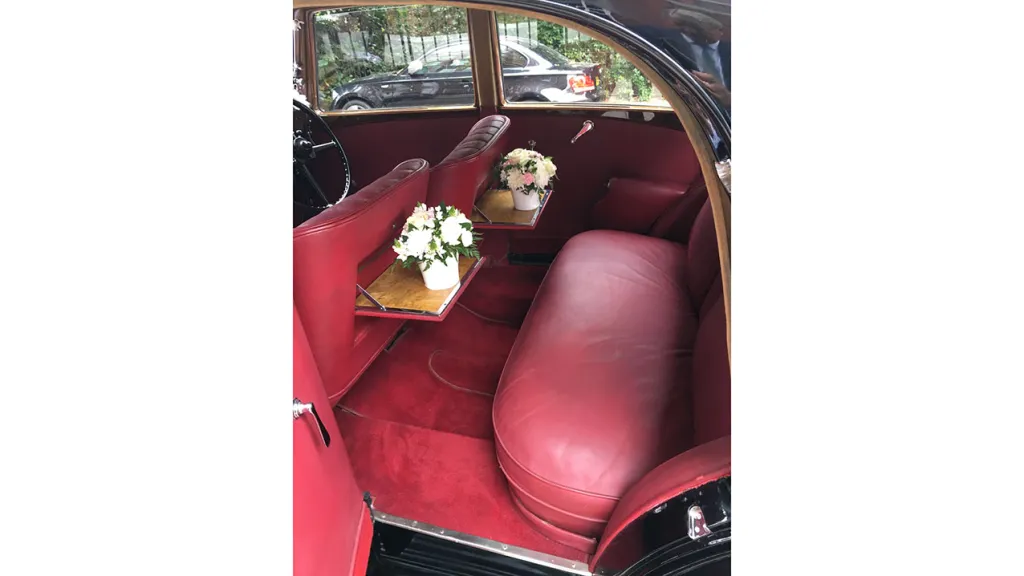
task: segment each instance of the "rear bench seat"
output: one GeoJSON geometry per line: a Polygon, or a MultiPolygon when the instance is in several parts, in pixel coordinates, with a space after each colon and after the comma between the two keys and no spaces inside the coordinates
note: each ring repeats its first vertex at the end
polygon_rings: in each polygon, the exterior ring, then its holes
{"type": "Polygon", "coordinates": [[[648,472],[689,448],[730,434],[730,379],[718,250],[710,205],[705,202],[692,228],[687,245],[627,232],[602,230],[588,231],[570,239],[552,264],[525,319],[500,380],[493,411],[497,455],[516,505],[548,537],[590,553],[621,496],[648,472]]]}

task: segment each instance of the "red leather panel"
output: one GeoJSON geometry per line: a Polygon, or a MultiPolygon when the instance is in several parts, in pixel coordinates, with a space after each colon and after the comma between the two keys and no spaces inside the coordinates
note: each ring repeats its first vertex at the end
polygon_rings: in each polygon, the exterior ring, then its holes
{"type": "Polygon", "coordinates": [[[464,139],[438,164],[432,167],[427,201],[429,206],[435,206],[443,202],[447,205],[453,205],[467,215],[471,214],[475,201],[488,187],[493,175],[494,167],[501,155],[507,152],[509,120],[506,116],[492,115],[484,118],[475,124],[464,139]]]}
{"type": "Polygon", "coordinates": [[[533,110],[506,109],[502,111],[511,119],[509,147],[526,147],[531,139],[536,141],[536,149],[553,158],[558,170],[554,193],[538,226],[534,231],[515,231],[510,235],[510,251],[518,253],[555,253],[571,236],[590,229],[591,211],[605,191],[610,178],[632,178],[674,185],[684,189],[701,178],[698,161],[685,133],[681,130],[635,120],[628,120],[603,116],[602,110],[582,114],[533,110]],[[571,145],[570,140],[579,130],[586,119],[594,121],[594,129],[571,145]]]}
{"type": "Polygon", "coordinates": [[[357,282],[369,283],[395,259],[390,245],[415,204],[425,199],[429,174],[427,161],[420,159],[403,162],[388,174],[293,230],[293,284],[295,304],[306,328],[312,349],[329,397],[335,403],[354,382],[402,325],[402,320],[367,318],[355,319],[354,309],[357,282]]]}
{"type": "Polygon", "coordinates": [[[665,211],[653,224],[648,234],[654,237],[664,238],[683,243],[687,243],[696,219],[707,199],[707,190],[704,182],[699,177],[690,187],[678,202],[665,211]]]}
{"type": "Polygon", "coordinates": [[[686,194],[686,187],[669,183],[662,183],[632,178],[612,178],[608,185],[607,193],[594,207],[591,214],[591,224],[593,228],[625,231],[640,234],[648,234],[658,219],[677,205],[686,194]]]}
{"type": "Polygon", "coordinates": [[[590,563],[590,570],[595,570],[603,554],[613,543],[616,537],[631,523],[662,503],[693,489],[731,474],[731,437],[727,436],[691,449],[660,465],[645,476],[625,494],[609,520],[596,552],[590,563]]]}
{"type": "Polygon", "coordinates": [[[314,420],[309,414],[294,420],[293,445],[293,574],[305,576],[333,575],[338,576],[362,575],[366,570],[373,530],[368,511],[354,477],[343,439],[329,405],[297,311],[293,309],[293,396],[315,405],[331,438],[330,447],[323,445],[314,420]]]}
{"type": "MultiPolygon", "coordinates": [[[[465,136],[467,132],[479,119],[478,111],[467,111],[445,111],[356,115],[340,115],[324,117],[343,146],[350,163],[354,191],[385,175],[396,165],[410,158],[423,158],[433,166],[440,162],[465,136]]],[[[335,151],[328,151],[323,154],[324,159],[313,162],[310,168],[325,191],[339,190],[344,183],[335,151]]],[[[324,142],[324,135],[316,135],[317,142],[324,142]]]]}
{"type": "Polygon", "coordinates": [[[711,206],[709,202],[705,201],[693,225],[689,239],[686,278],[687,288],[691,296],[694,310],[701,310],[712,287],[716,280],[720,281],[721,273],[721,267],[718,252],[717,239],[711,206]]]}
{"type": "Polygon", "coordinates": [[[701,319],[694,347],[692,404],[693,408],[694,443],[698,444],[711,441],[731,434],[731,377],[727,347],[724,305],[724,297],[720,293],[708,298],[711,303],[705,316],[701,319]]]}
{"type": "Polygon", "coordinates": [[[668,241],[614,231],[590,231],[570,239],[552,265],[523,324],[501,378],[493,409],[498,458],[514,492],[525,507],[555,526],[587,536],[598,536],[619,497],[648,471],[690,446],[691,436],[687,405],[689,356],[697,326],[682,279],[686,260],[686,248],[668,241]]]}

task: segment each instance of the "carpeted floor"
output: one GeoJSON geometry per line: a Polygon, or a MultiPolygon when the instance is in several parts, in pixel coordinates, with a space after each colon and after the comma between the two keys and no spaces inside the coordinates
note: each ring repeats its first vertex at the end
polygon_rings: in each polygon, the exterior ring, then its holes
{"type": "Polygon", "coordinates": [[[540,284],[547,271],[547,266],[499,266],[481,270],[459,300],[459,306],[483,318],[517,327],[521,325],[540,284]]]}
{"type": "Polygon", "coordinates": [[[337,409],[336,414],[350,455],[358,484],[373,495],[375,508],[401,517],[423,521],[449,529],[575,560],[587,561],[586,554],[550,540],[531,528],[511,501],[505,479],[496,461],[493,441],[357,416],[337,409]]]}
{"type": "Polygon", "coordinates": [[[491,438],[493,434],[491,411],[493,396],[505,360],[513,344],[517,331],[514,327],[485,321],[456,306],[442,323],[408,321],[406,331],[389,351],[382,353],[340,402],[343,407],[364,417],[401,423],[478,438],[491,438]]]}
{"type": "Polygon", "coordinates": [[[344,397],[335,413],[360,486],[374,496],[376,509],[505,543],[585,562],[587,555],[548,539],[531,528],[511,501],[506,483],[495,456],[491,412],[494,393],[505,361],[546,269],[542,267],[498,266],[481,270],[443,323],[407,322],[407,329],[388,352],[383,353],[344,397]]]}

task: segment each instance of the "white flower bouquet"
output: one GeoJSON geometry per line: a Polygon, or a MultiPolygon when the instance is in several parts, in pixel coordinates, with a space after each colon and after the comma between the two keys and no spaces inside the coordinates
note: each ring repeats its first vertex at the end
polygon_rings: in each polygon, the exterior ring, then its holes
{"type": "Polygon", "coordinates": [[[505,155],[499,164],[499,176],[501,184],[512,191],[516,210],[532,210],[538,207],[551,179],[555,177],[556,167],[551,158],[544,156],[540,153],[530,149],[518,148],[505,155]]]}
{"type": "Polygon", "coordinates": [[[476,244],[480,236],[473,231],[472,222],[458,209],[443,204],[429,209],[424,203],[418,203],[406,221],[401,233],[394,243],[393,248],[403,266],[408,267],[416,263],[421,271],[426,287],[431,290],[449,289],[460,281],[457,259],[461,256],[480,258],[476,244]]]}

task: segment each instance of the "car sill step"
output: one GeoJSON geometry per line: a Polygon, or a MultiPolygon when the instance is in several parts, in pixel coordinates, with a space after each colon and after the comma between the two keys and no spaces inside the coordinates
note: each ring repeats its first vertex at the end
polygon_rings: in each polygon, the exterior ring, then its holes
{"type": "Polygon", "coordinates": [[[375,510],[374,517],[375,522],[386,524],[483,550],[503,556],[513,558],[559,571],[563,573],[584,576],[592,576],[586,562],[573,560],[535,551],[464,533],[439,527],[428,523],[403,518],[375,510]]]}

